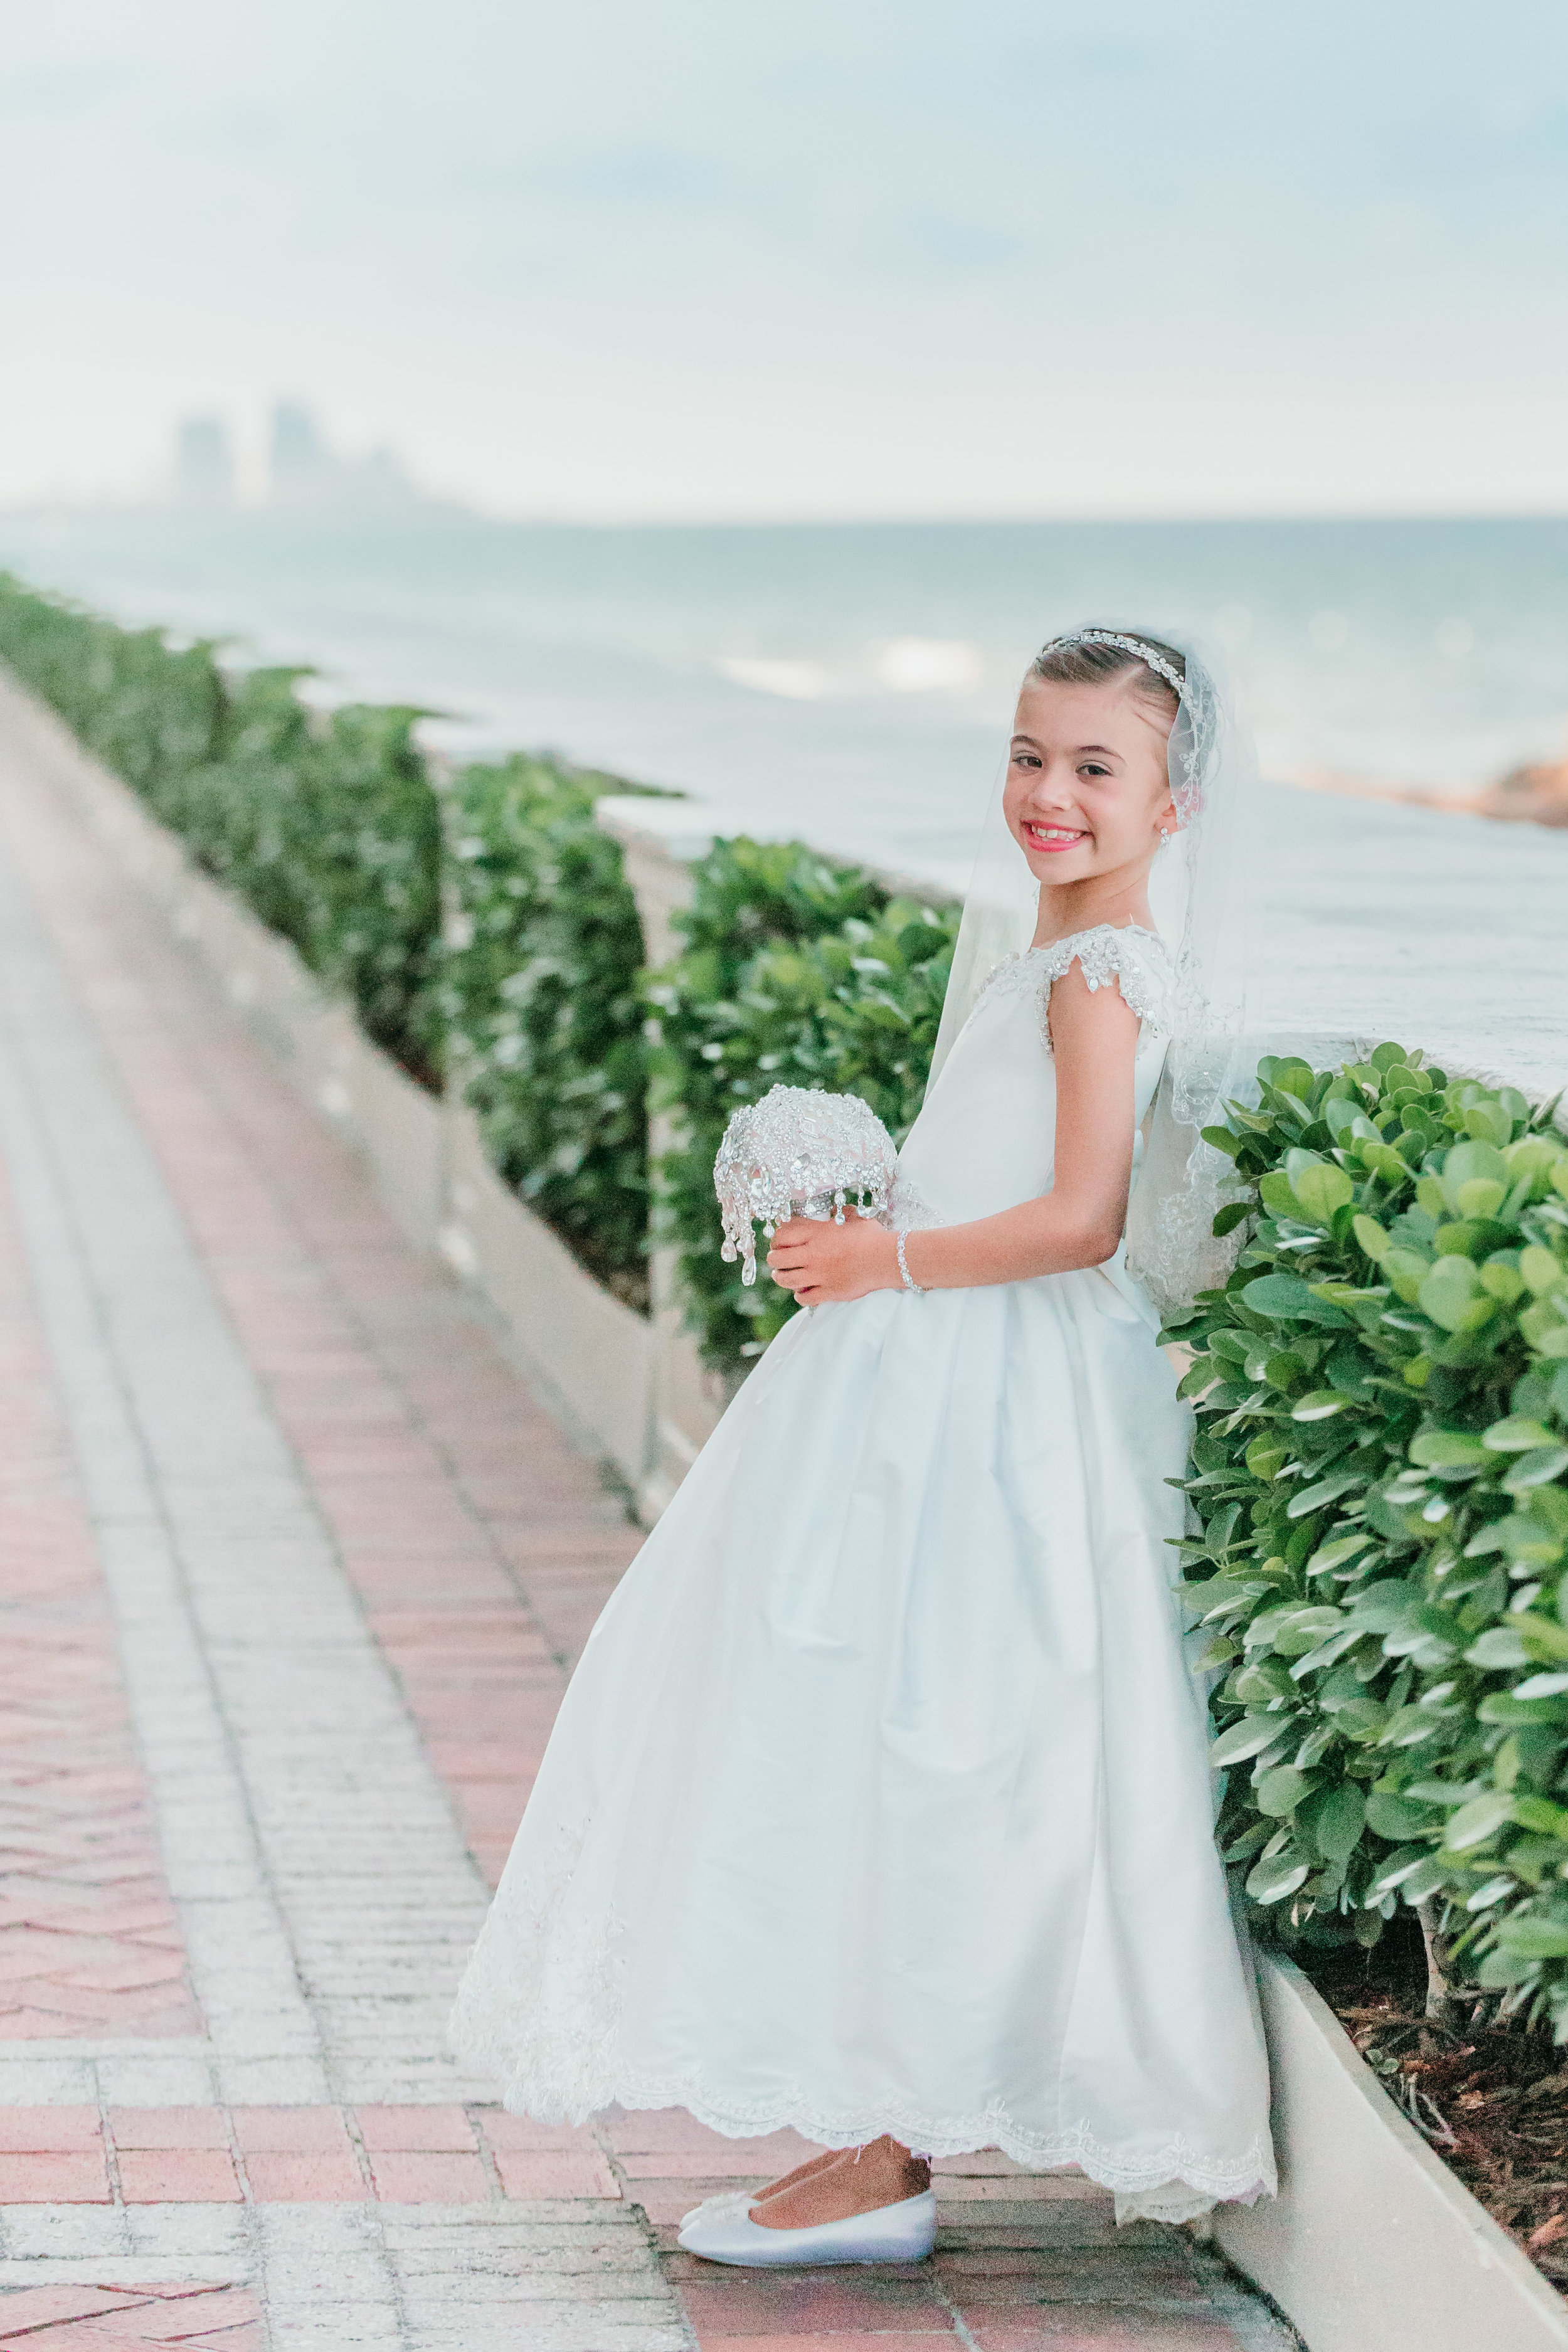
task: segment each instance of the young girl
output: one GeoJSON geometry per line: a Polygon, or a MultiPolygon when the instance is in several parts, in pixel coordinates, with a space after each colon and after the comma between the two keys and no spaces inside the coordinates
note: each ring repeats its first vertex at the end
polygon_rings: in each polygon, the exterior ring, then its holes
{"type": "Polygon", "coordinates": [[[679,2106],[732,2137],[793,2126],[828,2152],[752,2198],[718,2198],[686,2218],[681,2244],[715,2260],[749,2264],[913,2258],[933,2242],[929,2158],[995,2146],[1031,2168],[1076,2167],[1118,2192],[1118,2213],[1176,2220],[1274,2188],[1264,2045],[1212,1835],[1204,1699],[1185,1664],[1172,1577],[1190,1423],[1121,1244],[1136,1150],[1176,1017],[1173,962],[1152,923],[1147,888],[1161,845],[1202,814],[1192,722],[1213,686],[1159,638],[1085,630],[1046,647],[1022,686],[1003,802],[1012,856],[1038,906],[1033,942],[982,987],[900,1154],[894,1223],[790,1222],[776,1232],[768,1265],[805,1307],[763,1358],[594,1629],[454,2012],[455,2046],[501,2081],[509,2107],[576,2121],[606,2105],[679,2106]]]}

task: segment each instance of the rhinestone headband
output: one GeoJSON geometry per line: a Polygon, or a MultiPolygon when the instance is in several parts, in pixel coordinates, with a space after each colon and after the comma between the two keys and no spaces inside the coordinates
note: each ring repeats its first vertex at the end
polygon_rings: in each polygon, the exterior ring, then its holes
{"type": "Polygon", "coordinates": [[[1145,642],[1131,635],[1105,629],[1089,627],[1056,637],[1047,644],[1037,660],[1060,646],[1089,642],[1111,645],[1132,654],[1163,679],[1183,701],[1186,698],[1185,681],[1165,656],[1145,642]]]}

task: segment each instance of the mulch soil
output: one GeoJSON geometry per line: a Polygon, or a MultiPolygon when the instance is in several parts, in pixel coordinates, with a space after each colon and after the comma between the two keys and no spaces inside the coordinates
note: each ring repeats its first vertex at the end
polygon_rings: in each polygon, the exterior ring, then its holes
{"type": "Polygon", "coordinates": [[[1373,1954],[1297,1954],[1384,2087],[1436,2151],[1559,2291],[1568,2297],[1568,2052],[1545,2032],[1493,2021],[1494,2000],[1458,2000],[1452,2025],[1429,2024],[1425,2016],[1426,1978],[1419,1934],[1411,1919],[1408,1935],[1388,1936],[1373,1954]]]}

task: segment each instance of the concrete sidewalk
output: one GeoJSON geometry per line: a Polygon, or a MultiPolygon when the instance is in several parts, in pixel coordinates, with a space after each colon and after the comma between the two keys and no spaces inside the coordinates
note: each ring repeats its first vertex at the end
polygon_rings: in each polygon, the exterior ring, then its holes
{"type": "Polygon", "coordinates": [[[584,2352],[906,2347],[1278,2348],[1289,2336],[1180,2232],[1110,2232],[1109,2200],[1079,2180],[1029,2178],[996,2157],[942,2167],[942,2247],[932,2265],[823,2275],[718,2273],[672,2252],[674,2219],[712,2186],[763,2179],[797,2158],[798,2142],[724,2143],[679,2115],[611,2116],[581,2133],[509,2118],[443,2052],[442,2022],[578,1646],[638,1540],[620,1499],[508,1368],[458,1289],[402,1241],[363,1179],[26,763],[0,746],[0,2345],[389,2347],[583,2347],[584,2352]]]}

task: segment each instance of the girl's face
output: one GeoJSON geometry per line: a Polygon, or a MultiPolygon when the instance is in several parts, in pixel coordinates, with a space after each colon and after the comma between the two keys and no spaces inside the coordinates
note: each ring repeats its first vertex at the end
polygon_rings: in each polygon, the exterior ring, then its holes
{"type": "Polygon", "coordinates": [[[1166,750],[1172,721],[1163,709],[1133,695],[1131,673],[1095,685],[1073,685],[1028,677],[1019,695],[1005,793],[1005,818],[1036,877],[1048,886],[1147,867],[1160,844],[1161,828],[1173,833],[1177,823],[1167,776],[1166,750]]]}

